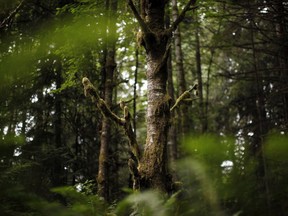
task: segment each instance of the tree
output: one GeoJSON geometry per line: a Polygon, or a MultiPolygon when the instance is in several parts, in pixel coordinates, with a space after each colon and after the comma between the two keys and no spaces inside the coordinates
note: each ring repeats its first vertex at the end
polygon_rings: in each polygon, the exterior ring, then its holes
{"type": "MultiPolygon", "coordinates": [[[[182,44],[180,26],[179,26],[175,29],[173,40],[174,38],[175,56],[175,70],[174,70],[178,76],[177,75],[178,87],[178,94],[180,95],[184,93],[187,89],[186,87],[186,83],[184,65],[182,46],[182,44]]],[[[191,124],[189,116],[190,115],[188,107],[184,105],[183,107],[183,104],[180,108],[179,114],[180,116],[179,120],[181,121],[180,128],[183,134],[187,136],[188,133],[190,128],[189,125],[191,124]]],[[[173,0],[172,3],[172,13],[173,21],[177,20],[179,16],[178,11],[177,0],[173,0]]]]}
{"type": "Polygon", "coordinates": [[[135,188],[156,188],[166,192],[171,191],[171,178],[168,172],[167,161],[167,137],[169,126],[171,97],[166,93],[167,71],[167,60],[169,56],[170,44],[169,42],[174,31],[184,17],[186,13],[195,2],[191,0],[185,7],[179,16],[168,29],[164,29],[165,23],[164,18],[165,12],[166,0],[160,1],[141,1],[141,15],[137,10],[133,2],[129,0],[128,3],[132,11],[140,26],[141,30],[139,37],[139,43],[144,47],[146,52],[147,66],[146,74],[148,85],[147,90],[148,102],[146,118],[147,124],[147,136],[143,156],[140,158],[139,148],[129,122],[130,118],[125,106],[123,107],[124,113],[124,120],[115,115],[109,108],[105,102],[100,98],[94,87],[87,78],[83,78],[83,83],[86,94],[90,94],[96,101],[98,107],[105,115],[109,115],[116,122],[123,125],[130,139],[130,146],[133,147],[131,151],[134,155],[133,160],[129,160],[129,165],[135,180],[134,181],[135,188]]]}
{"type": "MultiPolygon", "coordinates": [[[[102,76],[104,77],[103,82],[104,80],[104,98],[107,105],[111,108],[112,102],[112,97],[114,85],[114,72],[116,67],[115,58],[116,31],[116,23],[117,5],[117,1],[106,1],[106,5],[107,15],[109,18],[107,22],[107,28],[106,32],[110,32],[109,33],[104,40],[107,43],[104,43],[104,59],[103,72],[102,76]]],[[[110,121],[105,115],[102,121],[101,134],[101,139],[99,158],[99,167],[97,179],[98,185],[98,195],[102,197],[106,200],[110,199],[109,198],[109,167],[108,163],[109,157],[109,146],[111,134],[110,121]]]]}
{"type": "Polygon", "coordinates": [[[165,24],[164,20],[166,1],[143,1],[141,3],[141,17],[130,0],[129,4],[135,16],[138,21],[142,31],[142,46],[146,49],[147,68],[146,75],[148,83],[148,87],[147,91],[148,97],[148,102],[146,118],[147,124],[147,135],[146,144],[144,149],[144,153],[139,165],[140,183],[141,187],[156,188],[166,191],[171,190],[171,180],[167,168],[167,135],[169,126],[170,112],[170,107],[171,97],[166,93],[167,71],[167,60],[169,56],[169,50],[170,46],[169,41],[171,39],[172,33],[177,27],[184,17],[186,12],[195,1],[189,1],[177,19],[175,20],[170,28],[164,29],[165,24]]]}

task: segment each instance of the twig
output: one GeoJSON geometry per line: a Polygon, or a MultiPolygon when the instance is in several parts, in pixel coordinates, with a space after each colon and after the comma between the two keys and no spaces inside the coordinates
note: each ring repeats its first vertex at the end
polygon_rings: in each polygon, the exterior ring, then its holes
{"type": "Polygon", "coordinates": [[[181,94],[177,99],[175,103],[172,107],[171,109],[170,107],[170,112],[171,112],[178,106],[180,102],[186,100],[188,96],[189,97],[190,97],[190,93],[194,90],[197,90],[198,86],[198,84],[194,84],[193,87],[186,91],[181,94]]]}
{"type": "Polygon", "coordinates": [[[5,25],[7,25],[15,15],[21,8],[25,0],[22,0],[16,8],[10,13],[8,17],[7,17],[2,21],[0,25],[0,29],[5,27],[5,25]]]}

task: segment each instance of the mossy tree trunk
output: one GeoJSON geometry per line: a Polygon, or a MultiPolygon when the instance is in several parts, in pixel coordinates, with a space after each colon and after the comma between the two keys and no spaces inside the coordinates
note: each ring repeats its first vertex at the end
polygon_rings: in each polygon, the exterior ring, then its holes
{"type": "MultiPolygon", "coordinates": [[[[138,168],[140,176],[140,188],[156,188],[165,191],[170,191],[171,181],[167,168],[167,140],[170,117],[170,107],[171,99],[166,90],[166,86],[168,74],[167,67],[167,61],[169,54],[170,45],[169,43],[172,36],[172,32],[176,29],[180,21],[179,19],[174,21],[171,28],[167,29],[164,28],[165,24],[164,18],[165,16],[165,7],[168,2],[167,0],[141,0],[141,17],[137,12],[131,0],[128,2],[141,27],[142,31],[141,45],[145,48],[146,52],[147,68],[146,75],[148,84],[147,88],[148,104],[146,117],[147,125],[147,134],[146,143],[143,156],[140,161],[139,168],[138,168]]],[[[190,5],[196,1],[190,1],[187,6],[187,11],[190,5]]]]}
{"type": "Polygon", "coordinates": [[[168,125],[170,117],[169,104],[169,98],[166,89],[166,84],[168,75],[165,54],[167,47],[168,37],[163,34],[164,30],[164,16],[166,1],[155,1],[150,0],[141,2],[142,17],[149,30],[143,34],[143,45],[146,51],[147,67],[146,75],[148,84],[147,90],[148,104],[146,117],[147,125],[147,138],[143,156],[140,162],[139,171],[141,177],[140,184],[140,188],[156,188],[163,191],[167,191],[167,155],[167,137],[169,125],[168,125]]]}

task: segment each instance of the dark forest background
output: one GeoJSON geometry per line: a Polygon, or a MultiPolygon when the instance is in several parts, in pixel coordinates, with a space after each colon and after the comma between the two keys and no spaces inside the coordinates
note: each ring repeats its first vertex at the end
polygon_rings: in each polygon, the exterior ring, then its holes
{"type": "MultiPolygon", "coordinates": [[[[167,91],[174,102],[185,92],[197,84],[198,88],[194,91],[173,110],[168,137],[168,159],[170,171],[175,187],[171,193],[164,194],[156,190],[132,192],[132,177],[126,162],[130,157],[127,139],[122,128],[103,117],[92,101],[85,97],[81,80],[87,75],[114,113],[121,115],[120,105],[123,100],[131,112],[133,126],[140,148],[144,148],[146,132],[147,81],[145,77],[146,61],[142,42],[139,38],[140,28],[126,1],[104,0],[0,0],[0,216],[72,215],[187,215],[282,216],[287,215],[288,203],[288,138],[288,2],[283,0],[210,0],[198,1],[189,11],[173,35],[170,54],[167,65],[168,73],[167,91]],[[101,146],[106,145],[104,165],[101,146]],[[100,179],[102,165],[107,173],[100,179]]],[[[188,1],[172,0],[166,7],[165,21],[167,26],[174,22],[188,1]]],[[[140,7],[139,1],[134,1],[136,8],[140,7]]]]}

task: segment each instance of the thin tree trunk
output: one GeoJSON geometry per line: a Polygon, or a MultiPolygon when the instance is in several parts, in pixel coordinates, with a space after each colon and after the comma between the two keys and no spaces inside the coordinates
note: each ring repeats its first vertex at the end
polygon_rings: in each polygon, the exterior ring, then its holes
{"type": "MultiPolygon", "coordinates": [[[[109,34],[107,37],[107,53],[105,61],[105,66],[104,95],[104,99],[109,108],[111,107],[114,84],[114,71],[116,67],[115,57],[116,31],[115,15],[117,10],[117,0],[111,0],[111,3],[107,0],[107,4],[109,9],[109,18],[108,22],[109,34]]],[[[97,180],[98,186],[98,195],[102,197],[107,201],[109,200],[109,173],[108,175],[109,169],[108,162],[109,154],[108,149],[109,151],[109,145],[111,134],[111,126],[110,128],[111,123],[109,119],[105,116],[102,121],[102,127],[100,141],[99,164],[97,180]]]]}
{"type": "MultiPolygon", "coordinates": [[[[266,116],[265,105],[265,100],[264,98],[263,87],[260,79],[261,75],[259,73],[257,55],[255,48],[254,31],[254,25],[253,27],[254,19],[254,14],[252,10],[253,9],[249,9],[250,19],[250,25],[251,41],[252,47],[253,65],[255,74],[256,88],[256,99],[255,103],[256,111],[254,115],[255,121],[257,125],[254,132],[254,143],[252,143],[252,150],[253,156],[255,156],[258,161],[258,166],[256,171],[256,175],[263,183],[264,188],[262,189],[265,193],[266,202],[267,206],[267,215],[271,215],[271,204],[269,184],[268,182],[267,173],[266,159],[264,155],[264,137],[268,132],[266,116]]],[[[250,7],[250,2],[248,2],[248,3],[250,7]]]]}
{"type": "MultiPolygon", "coordinates": [[[[172,114],[171,125],[169,130],[168,139],[168,149],[170,154],[169,155],[172,161],[172,162],[176,160],[178,156],[177,135],[177,125],[178,127],[177,120],[178,115],[177,110],[172,114]]],[[[173,81],[173,75],[172,60],[172,56],[170,51],[167,61],[167,67],[168,79],[167,77],[168,84],[168,88],[167,86],[168,93],[172,100],[173,105],[175,102],[175,93],[173,81]]],[[[166,28],[169,28],[170,24],[170,18],[168,14],[167,14],[165,19],[166,23],[166,28]]]]}
{"type": "Polygon", "coordinates": [[[213,48],[212,48],[210,52],[210,57],[208,67],[207,73],[206,90],[205,106],[204,111],[203,129],[203,132],[207,132],[208,130],[209,125],[208,124],[208,120],[209,104],[210,85],[211,68],[212,66],[214,54],[215,52],[213,48]]]}
{"type": "MultiPolygon", "coordinates": [[[[178,88],[179,86],[178,94],[180,95],[184,93],[187,89],[186,87],[186,83],[184,67],[183,62],[184,62],[183,57],[183,55],[181,43],[182,43],[181,36],[180,26],[178,26],[174,33],[174,38],[175,54],[176,66],[175,70],[177,75],[178,81],[178,88]]],[[[187,105],[186,107],[184,103],[180,108],[180,113],[179,111],[181,123],[181,130],[183,135],[187,135],[189,131],[191,122],[189,120],[189,110],[187,105]]],[[[177,2],[177,0],[172,0],[172,13],[173,21],[177,20],[179,16],[177,2]]]]}
{"type": "MultiPolygon", "coordinates": [[[[278,61],[279,67],[281,70],[280,75],[280,79],[283,83],[284,84],[280,84],[280,89],[284,89],[286,88],[288,79],[287,80],[288,74],[288,47],[286,42],[287,40],[287,31],[285,15],[285,9],[283,4],[283,0],[277,0],[275,3],[275,7],[278,15],[277,18],[277,22],[275,26],[276,30],[276,36],[278,40],[278,44],[280,44],[278,57],[278,61]]],[[[283,110],[284,122],[288,123],[288,93],[284,92],[282,97],[283,103],[283,110]]]]}
{"type": "Polygon", "coordinates": [[[197,19],[196,26],[195,36],[196,42],[196,68],[198,85],[198,89],[199,105],[199,115],[201,126],[201,132],[203,133],[207,131],[207,124],[205,124],[204,114],[203,97],[203,88],[202,75],[201,60],[200,41],[199,36],[200,32],[200,28],[198,19],[198,15],[199,14],[195,13],[196,21],[197,19]]]}
{"type": "Polygon", "coordinates": [[[138,45],[136,45],[137,47],[136,46],[135,57],[135,63],[134,80],[134,87],[133,91],[134,89],[133,102],[133,125],[135,137],[137,137],[136,134],[136,128],[137,130],[136,125],[137,120],[136,122],[137,114],[136,105],[137,91],[137,87],[138,79],[137,81],[138,75],[139,59],[139,52],[138,45]]]}
{"type": "MultiPolygon", "coordinates": [[[[62,103],[61,96],[59,93],[55,95],[55,114],[54,118],[55,118],[54,122],[55,136],[55,146],[57,150],[61,149],[62,145],[62,103]]],[[[61,158],[60,154],[61,150],[60,152],[58,151],[59,152],[56,156],[55,161],[54,159],[54,164],[53,177],[52,175],[53,181],[53,185],[54,187],[58,187],[65,184],[64,179],[64,169],[61,158]]],[[[61,88],[62,80],[61,68],[61,64],[60,59],[57,58],[56,61],[55,71],[56,75],[56,88],[59,89],[61,88]]]]}

